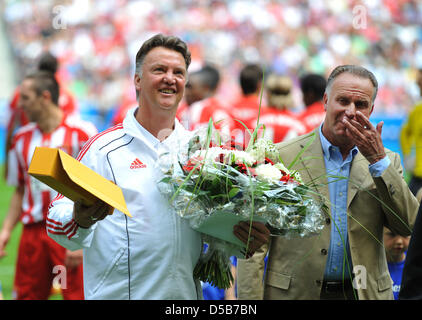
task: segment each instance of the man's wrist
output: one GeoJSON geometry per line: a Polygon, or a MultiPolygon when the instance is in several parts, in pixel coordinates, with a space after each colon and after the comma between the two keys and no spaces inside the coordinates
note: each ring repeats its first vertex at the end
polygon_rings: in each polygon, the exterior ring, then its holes
{"type": "Polygon", "coordinates": [[[4,236],[2,237],[6,237],[10,238],[12,231],[12,229],[4,227],[0,230],[0,235],[4,236]]]}
{"type": "Polygon", "coordinates": [[[369,166],[369,170],[371,174],[372,177],[377,177],[381,176],[386,169],[387,169],[391,162],[388,156],[385,155],[384,157],[373,163],[370,163],[369,166]]]}
{"type": "Polygon", "coordinates": [[[92,224],[88,226],[85,226],[83,225],[79,222],[75,220],[75,224],[76,223],[78,227],[85,229],[89,229],[92,225],[92,224]]]}

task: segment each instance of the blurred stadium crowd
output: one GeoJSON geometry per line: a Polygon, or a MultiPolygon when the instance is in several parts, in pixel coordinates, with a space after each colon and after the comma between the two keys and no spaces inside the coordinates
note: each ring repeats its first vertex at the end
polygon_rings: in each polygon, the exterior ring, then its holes
{"type": "Polygon", "coordinates": [[[232,101],[240,91],[237,78],[242,65],[248,62],[261,63],[268,70],[290,76],[294,84],[295,110],[304,109],[298,84],[298,77],[307,71],[326,75],[338,64],[360,64],[373,71],[379,81],[380,87],[375,112],[385,115],[406,115],[419,95],[415,82],[415,68],[422,59],[422,2],[415,0],[316,0],[312,1],[296,0],[275,1],[267,0],[197,0],[111,0],[107,1],[93,0],[5,0],[2,14],[16,64],[17,81],[31,69],[42,52],[48,50],[60,59],[59,80],[76,96],[81,113],[94,109],[108,119],[121,103],[135,99],[135,92],[133,87],[134,57],[141,43],[152,35],[159,32],[178,36],[188,43],[193,57],[190,72],[199,67],[205,62],[211,62],[218,66],[222,76],[218,96],[228,102],[232,101]]]}

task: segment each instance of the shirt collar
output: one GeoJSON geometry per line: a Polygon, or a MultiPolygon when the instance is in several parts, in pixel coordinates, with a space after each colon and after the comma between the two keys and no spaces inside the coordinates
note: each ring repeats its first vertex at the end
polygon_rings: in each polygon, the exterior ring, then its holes
{"type": "Polygon", "coordinates": [[[160,142],[160,140],[153,135],[140,124],[135,118],[135,114],[137,107],[129,110],[123,123],[123,125],[126,129],[128,134],[135,136],[147,143],[151,148],[156,149],[161,145],[165,145],[171,147],[175,143],[180,140],[180,137],[187,136],[187,132],[184,128],[180,123],[176,117],[175,120],[175,125],[174,129],[166,139],[160,142]]]}

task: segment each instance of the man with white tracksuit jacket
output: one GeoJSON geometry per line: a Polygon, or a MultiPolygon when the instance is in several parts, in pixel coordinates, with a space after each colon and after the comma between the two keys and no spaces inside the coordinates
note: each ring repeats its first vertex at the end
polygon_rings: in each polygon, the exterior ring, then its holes
{"type": "MultiPolygon", "coordinates": [[[[139,50],[136,59],[136,70],[134,81],[140,106],[129,110],[123,122],[91,138],[80,152],[78,160],[121,188],[132,218],[99,201],[95,205],[88,207],[78,202],[73,202],[59,194],[50,204],[47,228],[48,235],[70,250],[83,249],[85,299],[202,299],[202,292],[199,281],[193,278],[193,270],[201,254],[202,246],[200,234],[189,227],[189,223],[174,213],[170,207],[167,200],[159,191],[156,184],[159,178],[158,157],[162,151],[175,150],[186,142],[190,135],[175,118],[177,108],[183,96],[190,59],[190,54],[185,43],[178,38],[159,34],[146,41],[139,50]]],[[[263,224],[254,224],[252,231],[251,253],[268,241],[269,231],[263,224]]],[[[246,243],[249,226],[246,222],[234,226],[234,234],[246,243]]]]}

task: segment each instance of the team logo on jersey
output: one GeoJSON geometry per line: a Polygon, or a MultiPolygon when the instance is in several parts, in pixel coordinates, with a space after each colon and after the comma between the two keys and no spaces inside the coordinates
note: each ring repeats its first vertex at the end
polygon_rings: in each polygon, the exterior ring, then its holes
{"type": "Polygon", "coordinates": [[[130,169],[133,169],[146,168],[147,166],[141,162],[137,157],[131,164],[130,169]]]}

